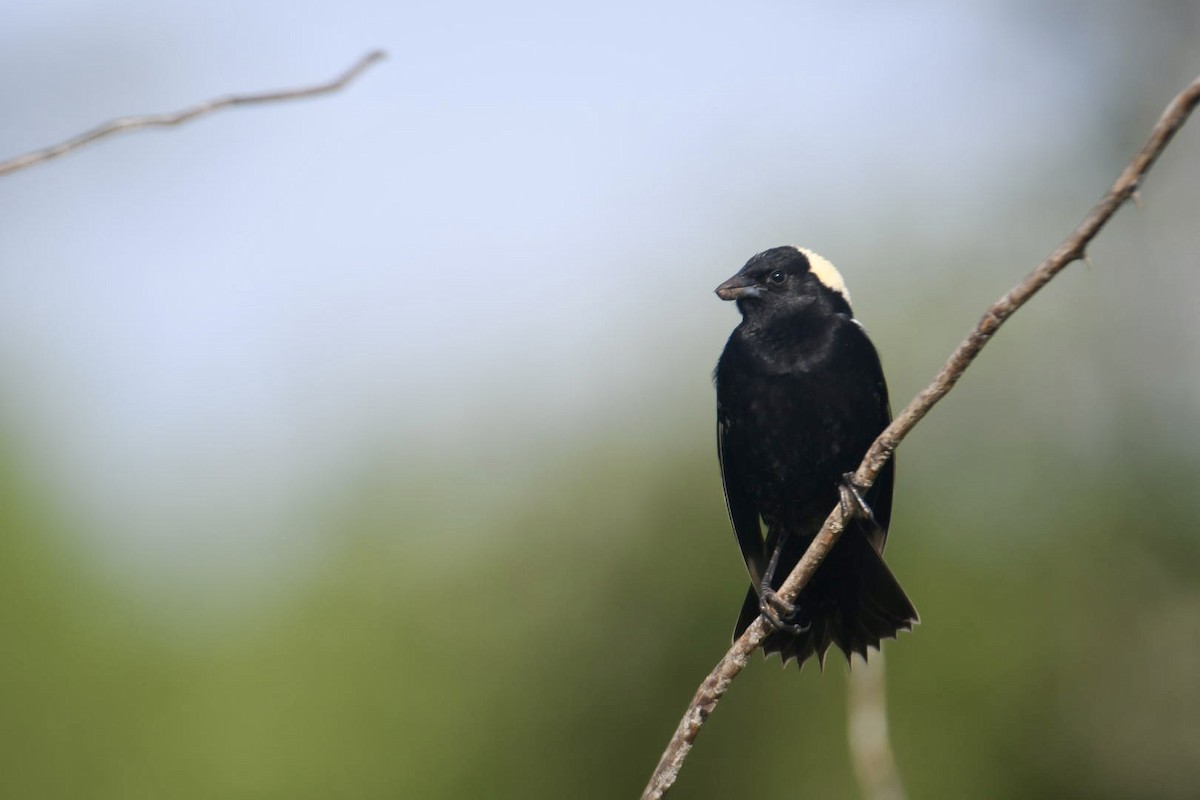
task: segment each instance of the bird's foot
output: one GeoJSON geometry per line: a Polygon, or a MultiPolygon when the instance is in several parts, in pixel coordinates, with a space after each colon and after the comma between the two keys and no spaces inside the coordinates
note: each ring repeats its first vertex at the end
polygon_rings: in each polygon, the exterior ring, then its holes
{"type": "Polygon", "coordinates": [[[811,623],[801,623],[792,621],[797,617],[799,610],[795,604],[785,601],[772,589],[768,586],[762,586],[760,590],[760,612],[770,625],[778,631],[797,635],[805,632],[811,627],[811,623]]]}
{"type": "Polygon", "coordinates": [[[857,518],[869,520],[872,525],[877,525],[872,509],[863,496],[864,489],[857,484],[854,479],[854,473],[845,473],[839,485],[839,498],[843,519],[848,520],[857,518]]]}

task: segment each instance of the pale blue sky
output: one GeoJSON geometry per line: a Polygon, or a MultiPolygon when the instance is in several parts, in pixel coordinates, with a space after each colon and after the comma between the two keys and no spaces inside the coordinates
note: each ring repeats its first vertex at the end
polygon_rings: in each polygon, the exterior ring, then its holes
{"type": "MultiPolygon", "coordinates": [[[[159,3],[124,1],[12,5],[0,24],[0,157],[52,143],[117,114],[171,110],[212,96],[323,81],[373,47],[391,55],[343,94],[305,103],[229,112],[174,131],[130,135],[0,181],[0,418],[41,475],[88,524],[137,544],[193,536],[241,538],[291,526],[297,498],[371,449],[400,454],[440,450],[503,464],[532,429],[540,442],[585,437],[623,417],[653,430],[637,402],[645,394],[687,398],[677,413],[690,423],[710,414],[709,369],[734,319],[710,290],[756,250],[789,241],[814,247],[841,265],[861,309],[901,314],[917,300],[903,288],[933,283],[944,268],[922,254],[958,248],[986,228],[987,216],[1041,178],[1045,193],[1078,195],[1080,214],[1109,180],[1118,160],[1097,161],[1096,133],[1109,125],[1111,83],[1131,65],[1087,4],[921,3],[607,3],[159,3]]],[[[1158,64],[1150,53],[1132,78],[1177,89],[1188,65],[1158,64]]],[[[1155,14],[1122,16],[1146,38],[1168,36],[1155,14]]],[[[1033,237],[1013,257],[1024,270],[1053,242],[1033,237]]]]}

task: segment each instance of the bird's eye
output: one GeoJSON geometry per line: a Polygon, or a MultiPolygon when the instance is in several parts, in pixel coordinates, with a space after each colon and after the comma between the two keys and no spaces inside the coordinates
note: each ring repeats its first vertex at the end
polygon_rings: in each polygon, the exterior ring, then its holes
{"type": "Polygon", "coordinates": [[[781,284],[785,281],[786,277],[784,273],[780,270],[776,270],[769,275],[769,279],[772,283],[777,284],[781,284]]]}

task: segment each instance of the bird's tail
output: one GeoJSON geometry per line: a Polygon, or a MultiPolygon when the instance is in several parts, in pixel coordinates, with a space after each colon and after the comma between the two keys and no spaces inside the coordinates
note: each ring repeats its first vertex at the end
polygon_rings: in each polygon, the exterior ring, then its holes
{"type": "MultiPolygon", "coordinates": [[[[878,648],[882,639],[895,637],[899,630],[910,630],[919,620],[917,612],[893,575],[860,526],[852,526],[844,532],[797,599],[798,621],[810,627],[799,635],[777,630],[765,639],[762,646],[765,654],[780,653],[785,665],[793,657],[800,666],[815,653],[823,668],[825,655],[831,644],[836,644],[848,658],[857,651],[866,659],[868,646],[878,648]]],[[[734,634],[735,639],[760,615],[758,594],[752,586],[743,605],[734,634]]],[[[779,584],[786,577],[784,573],[776,577],[779,584]]]]}

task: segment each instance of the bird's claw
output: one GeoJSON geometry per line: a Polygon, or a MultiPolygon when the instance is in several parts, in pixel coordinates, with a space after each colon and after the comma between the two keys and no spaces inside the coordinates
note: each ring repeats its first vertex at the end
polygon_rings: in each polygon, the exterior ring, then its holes
{"type": "Polygon", "coordinates": [[[781,614],[785,617],[793,617],[797,611],[796,605],[785,600],[778,595],[776,591],[769,586],[764,584],[760,589],[760,609],[765,612],[769,609],[781,614]]]}
{"type": "Polygon", "coordinates": [[[771,588],[765,586],[760,589],[760,612],[770,625],[778,631],[797,635],[805,632],[811,627],[811,623],[799,623],[787,621],[795,618],[798,613],[798,606],[783,599],[771,588]]]}
{"type": "Polygon", "coordinates": [[[873,525],[877,525],[872,509],[863,496],[863,488],[856,483],[854,473],[850,472],[843,475],[839,487],[839,500],[843,517],[847,520],[857,518],[869,520],[873,525]]]}

